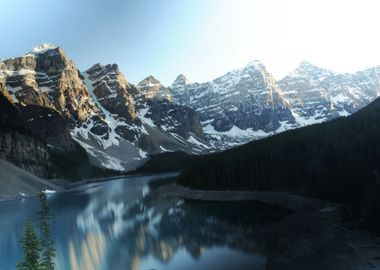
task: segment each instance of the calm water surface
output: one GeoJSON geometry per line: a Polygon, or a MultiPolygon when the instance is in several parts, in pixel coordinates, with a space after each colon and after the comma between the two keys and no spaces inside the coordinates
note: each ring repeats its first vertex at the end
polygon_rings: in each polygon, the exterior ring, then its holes
{"type": "MultiPolygon", "coordinates": [[[[157,188],[167,181],[172,181],[169,175],[150,176],[125,178],[105,182],[88,184],[71,191],[49,195],[48,201],[53,211],[52,223],[56,248],[56,265],[59,270],[131,269],[135,270],[162,269],[188,270],[192,269],[203,270],[227,270],[232,269],[249,270],[266,268],[266,240],[265,233],[274,221],[285,215],[284,211],[248,202],[232,203],[203,203],[178,199],[163,198],[157,194],[157,188]]],[[[37,198],[29,198],[0,203],[0,270],[12,270],[21,256],[19,241],[22,236],[25,218],[34,219],[39,203],[37,198]]]]}

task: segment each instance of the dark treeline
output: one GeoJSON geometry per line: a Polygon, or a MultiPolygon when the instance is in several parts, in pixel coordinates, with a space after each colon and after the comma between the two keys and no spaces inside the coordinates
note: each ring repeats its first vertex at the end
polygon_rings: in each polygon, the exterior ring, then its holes
{"type": "Polygon", "coordinates": [[[298,192],[327,200],[343,203],[358,209],[360,213],[366,215],[372,224],[379,222],[380,208],[380,109],[380,99],[378,99],[365,108],[351,116],[334,120],[329,122],[289,131],[264,139],[260,140],[223,152],[199,157],[190,161],[179,177],[179,183],[196,189],[265,190],[285,190],[293,192],[298,192]]]}

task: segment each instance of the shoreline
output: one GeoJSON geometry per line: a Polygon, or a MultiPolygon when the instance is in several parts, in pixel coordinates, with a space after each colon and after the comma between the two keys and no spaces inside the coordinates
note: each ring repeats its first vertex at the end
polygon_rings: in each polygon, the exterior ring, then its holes
{"type": "MultiPolygon", "coordinates": [[[[367,231],[355,229],[340,221],[339,205],[296,194],[274,191],[225,191],[219,190],[215,191],[195,190],[173,184],[165,184],[157,187],[158,196],[165,197],[181,198],[186,200],[209,201],[245,201],[250,200],[275,205],[293,210],[293,212],[276,223],[262,236],[268,239],[267,255],[268,259],[266,270],[302,270],[307,269],[311,270],[330,269],[361,270],[380,269],[380,239],[373,236],[367,231]]],[[[88,184],[105,182],[120,179],[131,179],[138,177],[160,175],[164,178],[177,175],[175,173],[125,175],[82,180],[79,182],[71,183],[61,179],[46,180],[59,187],[59,192],[74,189],[88,184]]],[[[0,199],[1,202],[33,197],[39,193],[28,196],[18,196],[0,199]]]]}
{"type": "Polygon", "coordinates": [[[95,183],[107,182],[108,181],[117,180],[123,178],[129,179],[130,178],[141,177],[145,177],[159,175],[166,175],[169,177],[173,176],[178,175],[178,172],[167,172],[163,173],[157,173],[137,174],[127,174],[115,176],[103,177],[97,178],[85,179],[75,182],[70,182],[64,187],[67,189],[76,188],[76,187],[88,184],[95,183]]]}
{"type": "Polygon", "coordinates": [[[283,192],[261,191],[215,191],[193,190],[181,186],[171,185],[166,185],[158,188],[160,196],[181,198],[187,200],[210,201],[231,201],[252,200],[287,208],[295,211],[275,224],[267,236],[276,235],[268,252],[268,259],[267,270],[301,270],[340,269],[351,270],[380,269],[380,237],[376,238],[370,232],[353,228],[341,222],[340,217],[339,205],[299,195],[283,192]]]}
{"type": "Polygon", "coordinates": [[[284,207],[297,212],[302,211],[310,212],[319,210],[331,208],[338,207],[335,204],[326,202],[310,197],[278,191],[249,191],[227,190],[193,190],[185,187],[173,184],[161,186],[158,190],[161,196],[166,197],[177,197],[190,200],[209,201],[244,201],[248,200],[259,201],[264,203],[276,205],[282,207],[284,207]]]}
{"type": "MultiPolygon", "coordinates": [[[[58,178],[48,179],[38,178],[38,181],[42,184],[50,188],[28,192],[28,194],[24,195],[19,194],[22,192],[17,190],[18,194],[13,195],[9,196],[4,195],[0,195],[0,202],[4,202],[8,201],[31,198],[36,196],[42,191],[49,189],[53,190],[57,193],[73,189],[78,188],[85,185],[95,183],[99,183],[121,179],[126,178],[142,177],[147,176],[161,175],[174,176],[178,174],[178,172],[166,172],[168,173],[152,174],[154,173],[144,174],[135,174],[127,175],[129,174],[113,176],[85,179],[74,182],[69,181],[62,178],[58,178]]],[[[33,178],[37,178],[34,175],[33,178]]]]}

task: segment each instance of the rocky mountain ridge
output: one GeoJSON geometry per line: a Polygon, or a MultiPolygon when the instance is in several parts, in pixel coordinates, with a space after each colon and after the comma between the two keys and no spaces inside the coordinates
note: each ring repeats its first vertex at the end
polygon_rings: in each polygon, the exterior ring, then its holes
{"type": "Polygon", "coordinates": [[[46,134],[46,143],[53,147],[67,147],[68,152],[73,139],[77,142],[86,150],[93,165],[122,171],[133,169],[144,162],[149,155],[170,151],[180,150],[189,153],[201,153],[209,148],[208,143],[204,140],[201,126],[198,117],[192,109],[173,103],[169,99],[153,96],[146,96],[143,90],[128,82],[116,64],[106,65],[96,64],[85,72],[80,72],[60,47],[49,44],[45,44],[35,48],[29,53],[21,57],[2,60],[0,64],[0,88],[2,94],[12,103],[17,105],[26,117],[30,124],[39,135],[46,134]],[[54,141],[54,136],[49,136],[49,128],[51,133],[60,132],[56,137],[62,139],[54,141]],[[50,123],[62,123],[55,126],[50,123]]]}
{"type": "Polygon", "coordinates": [[[259,61],[252,61],[247,66],[230,72],[209,82],[203,83],[190,83],[183,74],[179,75],[170,88],[172,92],[174,100],[179,103],[190,107],[196,110],[200,117],[205,133],[216,149],[223,149],[268,135],[275,131],[280,131],[285,129],[285,127],[296,127],[296,123],[288,104],[287,100],[283,98],[282,93],[275,78],[268,72],[263,64],[259,61]]]}
{"type": "Polygon", "coordinates": [[[34,136],[41,139],[46,145],[60,151],[77,151],[77,143],[86,150],[92,165],[121,171],[134,169],[144,163],[150,155],[174,151],[181,151],[192,154],[199,154],[218,151],[290,129],[325,121],[352,113],[366,105],[380,94],[380,67],[371,68],[352,74],[339,74],[304,62],[286,77],[278,81],[272,76],[260,61],[252,61],[246,66],[232,71],[212,81],[203,83],[192,83],[181,73],[170,86],[166,87],[155,77],[149,76],[136,85],[129,83],[116,64],[102,65],[98,63],[81,73],[60,47],[49,44],[45,44],[35,48],[24,56],[0,61],[0,91],[4,97],[20,111],[34,136]]]}
{"type": "Polygon", "coordinates": [[[339,74],[316,66],[304,61],[292,72],[284,78],[278,81],[269,73],[261,62],[257,60],[250,62],[247,66],[230,72],[212,81],[203,83],[190,83],[183,74],[179,75],[170,87],[174,101],[192,108],[199,114],[206,137],[215,148],[222,149],[281,132],[285,130],[330,120],[337,117],[349,115],[368,104],[380,94],[380,67],[369,68],[354,74],[339,74]]]}
{"type": "Polygon", "coordinates": [[[283,95],[288,101],[292,109],[293,114],[299,118],[300,125],[304,122],[309,123],[321,122],[335,118],[339,116],[346,116],[355,112],[368,104],[375,98],[379,96],[380,86],[380,68],[369,68],[353,74],[339,74],[316,66],[304,61],[291,73],[278,82],[283,91],[283,95]]]}

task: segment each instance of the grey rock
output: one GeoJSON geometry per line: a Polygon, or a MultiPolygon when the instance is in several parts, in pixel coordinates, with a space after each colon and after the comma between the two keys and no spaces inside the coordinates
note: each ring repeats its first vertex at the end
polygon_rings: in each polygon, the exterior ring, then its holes
{"type": "Polygon", "coordinates": [[[274,132],[281,127],[282,123],[295,124],[295,120],[290,110],[289,105],[283,97],[275,79],[266,69],[262,63],[258,61],[253,61],[246,66],[228,73],[210,82],[202,83],[190,83],[183,74],[179,75],[170,88],[174,99],[178,103],[192,108],[198,113],[207,134],[218,137],[234,128],[238,128],[243,132],[248,130],[253,131],[262,131],[266,133],[274,132]]]}

